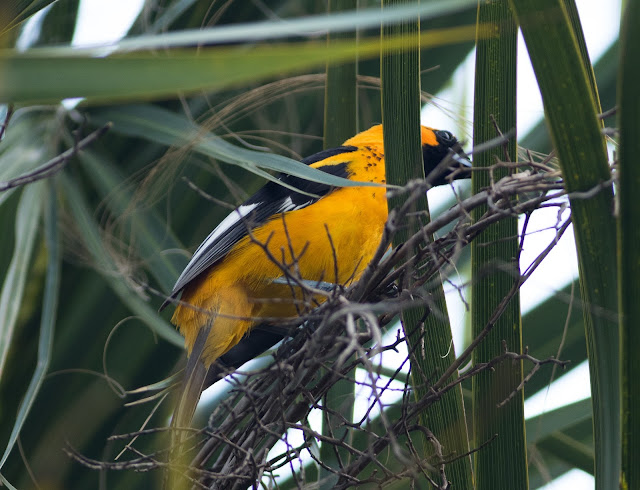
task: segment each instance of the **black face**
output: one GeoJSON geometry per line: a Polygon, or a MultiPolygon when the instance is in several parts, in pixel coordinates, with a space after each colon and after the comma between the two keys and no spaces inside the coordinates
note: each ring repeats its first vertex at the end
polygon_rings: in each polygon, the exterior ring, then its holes
{"type": "MultiPolygon", "coordinates": [[[[451,162],[448,168],[438,168],[438,174],[432,184],[433,186],[446,184],[450,181],[447,178],[453,171],[462,167],[470,168],[471,164],[454,135],[448,131],[440,130],[434,130],[438,146],[427,145],[423,145],[423,158],[426,177],[452,152],[460,158],[450,159],[451,162]]],[[[470,177],[468,172],[462,172],[455,175],[455,179],[466,178],[470,177]]]]}

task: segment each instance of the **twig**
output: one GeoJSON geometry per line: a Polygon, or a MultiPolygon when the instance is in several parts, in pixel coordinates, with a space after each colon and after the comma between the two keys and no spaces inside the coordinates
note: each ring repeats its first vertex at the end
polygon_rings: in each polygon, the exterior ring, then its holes
{"type": "Polygon", "coordinates": [[[51,176],[66,166],[72,157],[99,138],[110,129],[112,123],[108,123],[91,133],[83,139],[74,144],[74,146],[32,171],[5,182],[0,182],[0,192],[21,186],[26,185],[51,176]]]}

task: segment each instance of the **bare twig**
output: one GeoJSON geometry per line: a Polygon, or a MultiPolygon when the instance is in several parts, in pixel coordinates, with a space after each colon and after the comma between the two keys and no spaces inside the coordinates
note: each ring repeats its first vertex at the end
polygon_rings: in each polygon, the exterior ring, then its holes
{"type": "Polygon", "coordinates": [[[32,183],[36,181],[44,179],[53,175],[64,167],[69,162],[72,157],[102,136],[111,126],[111,122],[96,130],[81,140],[74,144],[74,146],[32,171],[5,182],[0,182],[0,192],[32,183]]]}

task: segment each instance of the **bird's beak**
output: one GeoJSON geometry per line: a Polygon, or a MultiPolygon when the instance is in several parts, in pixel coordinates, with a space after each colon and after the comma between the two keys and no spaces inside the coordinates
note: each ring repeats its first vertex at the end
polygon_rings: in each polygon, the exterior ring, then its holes
{"type": "Polygon", "coordinates": [[[470,170],[472,166],[471,162],[459,143],[457,142],[445,150],[447,151],[444,157],[440,154],[441,161],[435,167],[430,170],[426,176],[427,183],[432,186],[446,185],[457,179],[465,179],[470,177],[470,170]]]}
{"type": "Polygon", "coordinates": [[[450,157],[454,162],[449,166],[453,179],[460,179],[469,178],[471,174],[472,164],[467,154],[465,153],[460,144],[455,144],[450,150],[450,157]]]}
{"type": "Polygon", "coordinates": [[[459,163],[462,168],[472,168],[472,163],[469,158],[465,151],[463,150],[461,145],[458,143],[452,147],[451,150],[453,154],[453,160],[459,163]]]}
{"type": "Polygon", "coordinates": [[[458,163],[464,168],[472,168],[472,163],[464,151],[459,152],[453,155],[454,161],[458,163]]]}

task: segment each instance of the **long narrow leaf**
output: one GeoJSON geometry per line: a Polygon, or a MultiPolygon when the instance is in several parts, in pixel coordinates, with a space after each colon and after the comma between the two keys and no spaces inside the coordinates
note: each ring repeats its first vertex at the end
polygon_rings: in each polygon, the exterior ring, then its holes
{"type": "MultiPolygon", "coordinates": [[[[386,175],[387,183],[404,186],[410,179],[425,178],[421,146],[419,93],[420,81],[420,69],[419,50],[411,47],[408,42],[404,50],[396,54],[382,53],[382,98],[386,175]]],[[[430,391],[429,379],[438,378],[446,369],[455,355],[452,348],[452,337],[442,282],[437,278],[433,290],[429,291],[433,304],[431,313],[423,307],[405,309],[402,314],[402,321],[409,348],[413,382],[416,396],[420,399],[430,391]]],[[[464,456],[468,451],[468,438],[461,389],[460,385],[443,396],[438,402],[421,414],[420,422],[431,430],[448,454],[463,456],[446,465],[446,477],[457,488],[463,489],[472,488],[471,463],[469,456],[464,456]]],[[[420,226],[419,220],[414,218],[395,224],[398,230],[393,239],[393,244],[397,247],[408,239],[420,226]]],[[[396,26],[383,28],[383,37],[397,35],[409,39],[419,31],[419,21],[415,20],[396,26]]],[[[414,211],[428,214],[428,204],[426,194],[414,204],[414,211]]],[[[389,199],[390,218],[394,210],[403,204],[403,197],[389,199]]],[[[434,449],[424,440],[424,456],[434,456],[434,449]]],[[[390,5],[401,1],[383,2],[383,11],[390,5]]]]}
{"type": "MultiPolygon", "coordinates": [[[[357,121],[357,74],[356,70],[357,62],[351,62],[336,65],[328,63],[326,73],[324,123],[324,149],[338,146],[356,133],[357,121]]],[[[334,384],[324,397],[323,403],[325,408],[322,432],[324,436],[331,437],[351,443],[352,431],[343,425],[343,420],[352,421],[355,399],[355,370],[352,370],[346,379],[340,380],[334,384]]],[[[349,452],[324,442],[320,448],[320,459],[323,463],[320,469],[318,480],[321,489],[332,489],[337,479],[336,470],[348,464],[349,452]],[[324,465],[329,466],[333,471],[326,469],[324,465]]],[[[356,9],[357,0],[329,0],[329,12],[356,9]]],[[[338,40],[351,37],[352,34],[329,34],[327,41],[329,47],[338,40]]]]}
{"type": "Polygon", "coordinates": [[[593,476],[594,456],[592,445],[593,432],[591,419],[587,419],[564,431],[554,433],[537,443],[530,455],[530,488],[538,488],[563,474],[579,467],[593,476]]]}
{"type": "Polygon", "coordinates": [[[547,387],[549,383],[568,373],[587,359],[587,352],[584,333],[583,312],[584,306],[580,299],[578,280],[556,292],[545,301],[523,315],[523,344],[529,348],[529,354],[538,359],[544,359],[551,356],[571,362],[562,370],[555,368],[549,368],[539,372],[525,384],[525,399],[543,389],[547,387]]]}
{"type": "Polygon", "coordinates": [[[57,205],[54,187],[49,183],[45,216],[45,236],[48,254],[47,276],[45,282],[43,304],[38,347],[38,358],[37,365],[26,392],[18,410],[18,414],[4,452],[0,461],[0,469],[3,467],[13,448],[41,386],[48,369],[50,362],[59,293],[61,262],[61,251],[59,245],[59,238],[57,216],[57,205]]]}
{"type": "Polygon", "coordinates": [[[526,425],[528,440],[530,444],[535,443],[556,432],[565,430],[591,417],[591,404],[589,399],[585,399],[530,418],[526,421],[526,425]]]}
{"type": "Polygon", "coordinates": [[[4,372],[4,368],[16,325],[19,310],[21,306],[27,274],[30,268],[30,261],[32,254],[37,230],[42,210],[43,193],[42,189],[43,183],[39,182],[26,187],[23,192],[19,204],[15,222],[15,243],[13,256],[0,293],[0,379],[4,372]]]}
{"type": "Polygon", "coordinates": [[[640,72],[637,60],[640,55],[640,33],[637,26],[640,21],[640,3],[628,2],[624,18],[621,45],[618,111],[620,132],[619,165],[619,221],[618,225],[619,251],[618,261],[620,297],[619,308],[620,315],[622,384],[622,465],[621,488],[626,489],[640,488],[640,401],[640,391],[637,385],[640,375],[640,357],[637,351],[640,341],[640,205],[637,193],[640,186],[640,167],[637,161],[640,150],[640,89],[638,83],[640,72]]]}
{"type": "Polygon", "coordinates": [[[614,488],[618,485],[620,466],[619,336],[616,315],[618,306],[617,291],[616,258],[612,251],[617,250],[615,222],[612,217],[613,195],[605,145],[597,118],[597,109],[587,73],[564,6],[560,0],[543,0],[534,3],[524,0],[510,0],[520,24],[541,92],[547,120],[568,191],[587,193],[570,195],[578,258],[582,299],[585,304],[584,316],[589,359],[593,405],[596,464],[595,474],[597,490],[614,488]]]}
{"type": "Polygon", "coordinates": [[[591,474],[593,473],[594,459],[594,453],[592,449],[589,445],[580,442],[571,437],[561,433],[554,433],[538,443],[539,447],[564,461],[569,463],[573,467],[580,469],[591,474]]]}
{"type": "MultiPolygon", "coordinates": [[[[228,46],[204,48],[197,50],[172,50],[149,53],[141,52],[103,57],[62,48],[54,50],[21,53],[13,51],[0,51],[0,101],[17,103],[56,102],[66,98],[83,97],[92,103],[100,103],[131,100],[145,100],[174,97],[179,93],[198,93],[204,90],[215,90],[262,80],[266,78],[322,66],[328,62],[341,62],[358,57],[373,57],[379,53],[381,46],[379,38],[372,38],[356,45],[351,41],[343,41],[329,48],[323,43],[311,41],[276,45],[261,45],[250,48],[228,46]],[[54,79],[46,75],[54,72],[58,75],[54,79]]],[[[410,42],[416,46],[431,47],[466,41],[474,34],[469,26],[427,32],[420,37],[414,36],[410,42]]],[[[385,42],[385,48],[394,50],[401,48],[399,39],[390,39],[385,42]]]]}
{"type": "MultiPolygon", "coordinates": [[[[524,398],[522,390],[505,406],[497,408],[522,383],[522,362],[503,363],[490,372],[480,373],[472,379],[475,446],[480,446],[498,435],[490,444],[475,453],[475,481],[479,490],[492,489],[528,488],[527,456],[524,423],[524,398]]],[[[486,23],[495,27],[498,36],[486,39],[479,39],[477,43],[474,109],[474,147],[497,136],[495,125],[503,132],[514,131],[516,123],[516,74],[517,28],[507,0],[496,2],[480,2],[478,10],[478,25],[486,23]]],[[[518,216],[510,216],[486,229],[471,244],[472,289],[471,298],[472,331],[474,337],[481,334],[501,303],[519,281],[518,250],[518,216]]],[[[503,353],[503,341],[511,351],[522,353],[522,331],[520,313],[519,294],[515,294],[487,336],[475,349],[473,355],[474,363],[487,362],[503,353]]],[[[505,146],[492,149],[474,157],[474,168],[487,168],[493,166],[497,160],[516,160],[516,141],[514,136],[505,146]]],[[[472,186],[474,194],[490,186],[493,179],[497,180],[509,174],[508,169],[498,169],[493,172],[473,172],[472,186]]],[[[486,211],[486,207],[473,210],[472,217],[478,221],[486,211]]]]}
{"type": "MultiPolygon", "coordinates": [[[[606,110],[610,109],[616,104],[616,84],[618,76],[619,42],[616,40],[601,56],[595,64],[594,69],[595,78],[601,105],[606,110]]],[[[551,145],[547,127],[543,121],[541,121],[519,142],[522,147],[548,153],[551,149],[551,145]]]]}
{"type": "MultiPolygon", "coordinates": [[[[433,19],[454,13],[475,4],[474,0],[438,0],[426,3],[410,2],[386,9],[384,14],[377,8],[373,8],[286,19],[282,22],[264,21],[252,23],[222,25],[207,29],[194,29],[160,34],[144,35],[119,41],[115,46],[99,46],[80,49],[74,48],[75,54],[81,53],[100,56],[108,52],[129,52],[133,50],[153,50],[189,46],[255,42],[261,40],[284,39],[294,36],[317,36],[329,33],[352,32],[357,29],[364,29],[397,23],[410,18],[420,17],[424,20],[433,19]]],[[[63,53],[67,48],[40,48],[41,53],[63,53]]]]}
{"type": "Polygon", "coordinates": [[[598,95],[598,88],[596,82],[595,73],[591,63],[584,34],[575,0],[563,0],[563,4],[565,8],[572,28],[573,34],[576,40],[581,58],[584,66],[586,70],[589,83],[596,105],[597,112],[601,111],[600,103],[598,95]]]}
{"type": "Polygon", "coordinates": [[[165,109],[150,105],[135,105],[122,108],[97,111],[92,118],[98,122],[114,122],[113,130],[131,136],[139,136],[166,145],[193,145],[194,150],[204,155],[231,164],[238,165],[248,170],[276,181],[278,180],[260,169],[266,169],[277,172],[281,172],[330,185],[342,186],[373,185],[369,183],[358,183],[323,172],[286,157],[239,147],[201,128],[184,117],[165,109]]]}

